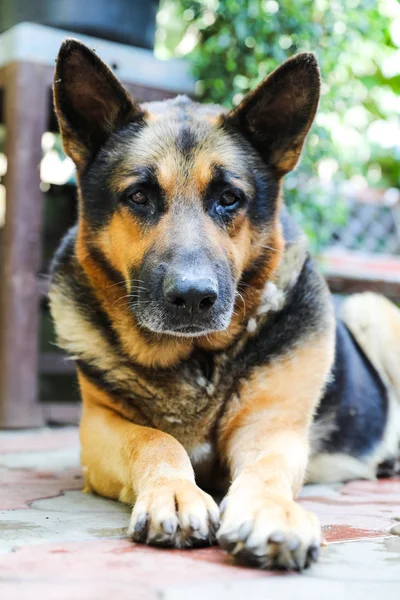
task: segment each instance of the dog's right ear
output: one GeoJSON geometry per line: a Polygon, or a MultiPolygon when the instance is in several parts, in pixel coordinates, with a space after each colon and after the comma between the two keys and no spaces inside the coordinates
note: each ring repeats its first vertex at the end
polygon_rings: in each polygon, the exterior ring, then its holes
{"type": "Polygon", "coordinates": [[[109,68],[96,54],[79,41],[68,38],[61,46],[57,60],[54,82],[54,100],[65,152],[70,156],[77,166],[78,171],[82,171],[112,133],[127,123],[143,119],[143,111],[135,104],[109,68]]]}

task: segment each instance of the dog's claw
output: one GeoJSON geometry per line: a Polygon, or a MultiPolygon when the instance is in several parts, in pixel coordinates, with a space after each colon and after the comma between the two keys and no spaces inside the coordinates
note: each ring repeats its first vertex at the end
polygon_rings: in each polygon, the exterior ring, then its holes
{"type": "Polygon", "coordinates": [[[312,562],[316,562],[318,560],[320,552],[320,547],[317,545],[313,545],[309,550],[309,556],[312,562]]]}
{"type": "Polygon", "coordinates": [[[190,526],[193,532],[194,531],[198,531],[200,528],[200,522],[198,518],[196,516],[192,515],[190,518],[190,526]]]}
{"type": "Polygon", "coordinates": [[[166,520],[162,522],[162,527],[164,532],[168,535],[172,535],[176,530],[176,525],[173,521],[172,519],[166,519],[166,520]]]}
{"type": "Polygon", "coordinates": [[[211,527],[214,533],[217,531],[220,525],[220,518],[218,512],[214,511],[210,511],[209,516],[211,527]]]}
{"type": "Polygon", "coordinates": [[[239,540],[243,542],[245,542],[249,536],[252,530],[253,526],[253,525],[252,521],[249,521],[242,524],[239,529],[238,536],[239,540]]]}
{"type": "Polygon", "coordinates": [[[277,532],[273,532],[269,537],[268,540],[270,543],[279,544],[283,543],[285,539],[285,537],[284,533],[280,531],[275,531],[277,532]]]}
{"type": "Polygon", "coordinates": [[[144,541],[148,529],[149,517],[148,513],[141,513],[137,518],[132,531],[131,534],[134,541],[144,541]]]}
{"type": "Polygon", "coordinates": [[[220,503],[219,507],[220,511],[220,513],[221,517],[222,517],[225,511],[227,503],[227,496],[225,496],[220,503]]]}

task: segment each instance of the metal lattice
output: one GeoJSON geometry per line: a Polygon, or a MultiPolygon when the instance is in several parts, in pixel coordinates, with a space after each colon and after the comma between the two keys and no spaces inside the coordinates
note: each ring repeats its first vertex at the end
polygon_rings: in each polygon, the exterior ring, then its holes
{"type": "Polygon", "coordinates": [[[392,206],[387,206],[383,204],[367,203],[348,200],[349,216],[347,222],[339,227],[333,228],[330,239],[327,245],[327,249],[334,249],[338,248],[374,254],[400,255],[400,209],[398,205],[392,206]]]}

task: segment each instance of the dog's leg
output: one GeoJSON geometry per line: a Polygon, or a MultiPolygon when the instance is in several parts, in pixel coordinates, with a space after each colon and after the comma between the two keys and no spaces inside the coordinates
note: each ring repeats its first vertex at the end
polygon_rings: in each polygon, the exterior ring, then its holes
{"type": "Polygon", "coordinates": [[[176,439],[166,433],[147,427],[139,426],[125,419],[112,409],[112,400],[80,374],[79,378],[83,397],[83,412],[81,424],[82,463],[87,490],[128,503],[135,503],[128,531],[135,541],[177,547],[211,544],[219,522],[219,510],[213,499],[196,486],[193,470],[187,452],[176,439]]]}
{"type": "Polygon", "coordinates": [[[257,368],[250,380],[243,384],[239,392],[240,402],[236,403],[239,407],[223,425],[221,440],[223,451],[230,466],[232,482],[222,510],[222,523],[217,537],[221,545],[240,560],[267,568],[302,569],[317,559],[320,543],[320,527],[317,518],[295,502],[295,498],[301,488],[307,464],[309,449],[308,435],[314,411],[330,369],[333,356],[332,338],[321,341],[313,340],[271,365],[257,368]]]}
{"type": "Polygon", "coordinates": [[[365,353],[384,381],[395,389],[400,399],[400,311],[394,304],[384,297],[375,293],[367,292],[352,295],[343,302],[340,311],[340,316],[353,334],[365,353]]]}
{"type": "Polygon", "coordinates": [[[400,450],[400,311],[394,304],[384,297],[375,293],[368,292],[352,295],[343,302],[340,311],[340,316],[352,333],[360,346],[375,368],[388,389],[388,399],[389,403],[387,421],[384,435],[376,451],[368,459],[372,472],[376,473],[378,464],[387,461],[394,461],[393,474],[399,468],[400,450]]]}

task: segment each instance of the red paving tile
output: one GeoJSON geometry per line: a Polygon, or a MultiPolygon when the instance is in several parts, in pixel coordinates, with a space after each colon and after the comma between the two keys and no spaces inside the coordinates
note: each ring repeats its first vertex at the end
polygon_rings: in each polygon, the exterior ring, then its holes
{"type": "Polygon", "coordinates": [[[22,598],[25,591],[31,599],[35,586],[40,592],[40,598],[54,598],[46,593],[46,586],[68,590],[68,600],[79,598],[102,598],[105,586],[119,594],[119,590],[130,591],[130,598],[134,600],[156,598],[158,590],[171,586],[189,584],[193,585],[261,579],[275,575],[270,573],[242,567],[233,568],[228,557],[218,548],[185,551],[163,550],[134,545],[129,540],[104,540],[96,542],[88,542],[61,544],[43,544],[38,547],[29,546],[18,548],[13,552],[2,557],[0,568],[0,593],[2,589],[1,581],[14,582],[14,591],[19,589],[22,598]]]}
{"type": "Polygon", "coordinates": [[[35,500],[59,496],[64,490],[78,490],[82,489],[82,478],[79,468],[75,469],[69,469],[60,473],[37,471],[29,469],[8,469],[0,470],[1,493],[0,500],[0,510],[11,510],[29,508],[29,503],[35,500]]]}
{"type": "Polygon", "coordinates": [[[129,583],[138,583],[144,586],[162,586],[183,583],[210,582],[215,581],[253,578],[264,578],[272,574],[245,567],[232,568],[230,560],[224,552],[218,548],[182,551],[151,548],[134,544],[126,539],[96,541],[58,544],[42,544],[33,548],[31,545],[17,548],[13,552],[2,556],[0,567],[0,578],[13,579],[45,580],[49,577],[65,581],[71,580],[90,581],[95,576],[103,581],[112,580],[129,583]]]}
{"type": "Polygon", "coordinates": [[[376,538],[387,537],[388,533],[384,531],[365,529],[360,528],[348,525],[323,525],[323,534],[325,542],[329,543],[362,540],[376,538]]]}
{"type": "Polygon", "coordinates": [[[400,514],[400,478],[391,480],[365,481],[350,482],[339,487],[334,493],[330,492],[329,495],[309,496],[301,500],[304,507],[317,513],[324,527],[324,534],[327,541],[332,542],[387,536],[400,514]]]}

